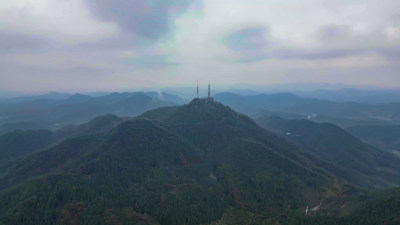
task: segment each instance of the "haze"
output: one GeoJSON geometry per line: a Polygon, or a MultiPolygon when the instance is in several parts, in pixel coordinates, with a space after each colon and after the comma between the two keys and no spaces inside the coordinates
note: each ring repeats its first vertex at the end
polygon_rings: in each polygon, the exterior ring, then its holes
{"type": "Polygon", "coordinates": [[[400,0],[310,0],[292,1],[270,0],[165,0],[161,1],[141,0],[128,1],[118,0],[71,0],[67,1],[45,0],[1,0],[0,5],[0,90],[12,92],[30,91],[35,92],[58,91],[106,91],[139,88],[193,85],[197,79],[205,83],[211,81],[216,85],[253,84],[262,85],[304,83],[320,83],[399,88],[400,51],[400,0]]]}

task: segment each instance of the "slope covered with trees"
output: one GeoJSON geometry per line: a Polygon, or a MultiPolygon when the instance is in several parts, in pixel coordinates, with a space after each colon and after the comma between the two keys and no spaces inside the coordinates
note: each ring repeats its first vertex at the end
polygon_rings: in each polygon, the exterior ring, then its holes
{"type": "Polygon", "coordinates": [[[62,141],[68,138],[82,136],[82,135],[97,134],[107,132],[119,124],[124,121],[124,119],[113,115],[103,115],[95,118],[87,123],[76,126],[67,126],[55,131],[45,130],[18,130],[1,135],[0,136],[0,170],[5,168],[9,164],[30,154],[45,149],[62,141]]]}
{"type": "Polygon", "coordinates": [[[83,132],[43,151],[37,152],[13,163],[0,176],[0,224],[178,224],[317,224],[321,221],[332,223],[348,218],[342,211],[357,209],[353,200],[365,196],[365,192],[340,177],[340,169],[334,165],[319,159],[315,155],[288,142],[283,138],[262,128],[249,118],[211,99],[195,99],[189,104],[179,107],[160,108],[146,113],[139,118],[120,121],[107,116],[108,121],[119,121],[115,126],[104,126],[112,129],[101,132],[83,132]],[[313,207],[320,204],[322,209],[307,216],[304,211],[307,206],[313,207]]]}
{"type": "Polygon", "coordinates": [[[335,205],[343,197],[356,190],[325,169],[318,166],[308,157],[308,153],[300,150],[295,146],[286,142],[281,138],[264,130],[248,118],[217,102],[202,99],[193,101],[189,104],[171,111],[162,109],[157,112],[150,112],[154,119],[160,114],[160,120],[137,119],[123,122],[109,132],[97,134],[89,134],[70,139],[44,151],[32,154],[10,166],[1,176],[2,191],[0,195],[0,199],[3,203],[0,212],[1,221],[23,221],[27,224],[53,224],[68,219],[75,219],[84,224],[107,224],[108,219],[121,222],[133,219],[144,223],[177,224],[201,224],[219,220],[224,213],[231,208],[248,210],[259,215],[275,210],[269,220],[284,222],[300,209],[301,212],[307,204],[316,204],[320,201],[335,205]]]}
{"type": "Polygon", "coordinates": [[[319,157],[335,164],[347,170],[348,177],[349,181],[368,188],[374,188],[384,186],[400,185],[400,160],[391,154],[364,143],[341,128],[329,123],[317,123],[307,120],[287,120],[277,117],[267,117],[258,118],[257,122],[265,128],[274,131],[289,140],[294,142],[302,147],[311,151],[319,157]]]}
{"type": "Polygon", "coordinates": [[[33,131],[16,131],[5,134],[0,136],[0,170],[6,165],[12,161],[20,157],[24,156],[28,154],[48,147],[51,142],[53,138],[53,132],[46,130],[35,130],[33,131]]]}
{"type": "Polygon", "coordinates": [[[389,125],[385,126],[356,126],[347,128],[346,130],[355,136],[368,143],[375,146],[387,151],[396,153],[400,158],[400,126],[396,125],[389,125]]]}

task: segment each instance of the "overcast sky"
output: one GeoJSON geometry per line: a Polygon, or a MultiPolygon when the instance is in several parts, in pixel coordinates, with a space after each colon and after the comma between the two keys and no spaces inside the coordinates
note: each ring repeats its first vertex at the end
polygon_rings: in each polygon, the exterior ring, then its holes
{"type": "Polygon", "coordinates": [[[339,83],[353,85],[370,85],[382,87],[400,88],[400,0],[164,0],[0,0],[0,91],[110,91],[144,87],[179,86],[193,84],[198,80],[204,83],[211,82],[218,85],[228,85],[241,83],[263,85],[289,83],[339,83]]]}

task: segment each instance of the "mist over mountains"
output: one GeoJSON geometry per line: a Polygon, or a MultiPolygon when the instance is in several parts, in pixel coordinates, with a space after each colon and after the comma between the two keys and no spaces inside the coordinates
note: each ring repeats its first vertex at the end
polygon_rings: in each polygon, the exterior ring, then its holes
{"type": "Polygon", "coordinates": [[[194,99],[190,102],[175,95],[154,92],[108,93],[101,96],[51,94],[3,101],[0,106],[2,116],[0,142],[0,224],[50,224],[132,224],[247,224],[252,221],[256,224],[374,224],[379,223],[398,224],[398,187],[400,184],[400,159],[394,149],[399,138],[393,124],[399,123],[398,103],[371,104],[350,102],[343,103],[311,98],[300,97],[290,93],[247,95],[220,93],[211,98],[194,99]],[[305,215],[306,208],[310,207],[310,216],[305,215]]]}
{"type": "MultiPolygon", "coordinates": [[[[107,114],[114,114],[120,116],[136,116],[148,110],[164,106],[179,105],[189,102],[181,97],[163,92],[130,92],[103,94],[99,96],[93,96],[78,94],[71,95],[52,92],[45,95],[12,98],[0,101],[0,134],[17,129],[56,129],[67,125],[83,123],[98,115],[107,114]]],[[[382,102],[371,104],[361,102],[338,102],[324,99],[323,95],[317,94],[318,98],[301,97],[290,93],[264,94],[258,94],[246,91],[246,96],[227,92],[217,93],[215,99],[232,107],[236,110],[255,118],[265,115],[274,115],[291,118],[311,119],[318,122],[331,122],[343,127],[362,125],[384,125],[399,124],[400,118],[399,112],[400,106],[400,97],[392,96],[393,102],[389,103],[382,102]]],[[[343,89],[339,91],[325,91],[333,94],[335,99],[345,96],[354,96],[348,92],[370,93],[349,89],[343,89]]]]}
{"type": "Polygon", "coordinates": [[[52,93],[42,96],[26,97],[14,99],[6,100],[0,103],[0,133],[11,131],[15,129],[54,129],[69,125],[74,125],[85,122],[99,115],[108,114],[114,114],[120,116],[136,116],[148,110],[157,108],[163,106],[167,106],[185,103],[187,101],[176,96],[165,93],[145,92],[134,92],[132,93],[114,93],[98,97],[94,97],[80,94],[68,95],[52,93]]]}
{"type": "Polygon", "coordinates": [[[329,90],[323,89],[312,91],[293,91],[292,93],[302,97],[315,98],[332,101],[339,102],[355,102],[371,104],[388,103],[392,103],[399,102],[400,96],[400,91],[395,89],[393,90],[377,89],[365,90],[353,88],[342,88],[344,89],[333,90],[329,90]]]}
{"type": "Polygon", "coordinates": [[[251,96],[242,96],[230,93],[215,94],[215,98],[225,104],[229,105],[238,111],[249,115],[253,117],[258,117],[267,114],[283,116],[289,118],[297,118],[310,119],[321,122],[331,122],[343,127],[353,126],[361,124],[398,124],[400,119],[399,115],[400,103],[374,104],[368,104],[352,102],[335,102],[311,98],[304,98],[288,93],[283,93],[268,95],[263,94],[251,96]]]}
{"type": "Polygon", "coordinates": [[[391,0],[345,1],[319,0],[278,1],[212,0],[19,0],[0,0],[0,139],[0,225],[339,225],[400,225],[400,1],[391,0]]]}

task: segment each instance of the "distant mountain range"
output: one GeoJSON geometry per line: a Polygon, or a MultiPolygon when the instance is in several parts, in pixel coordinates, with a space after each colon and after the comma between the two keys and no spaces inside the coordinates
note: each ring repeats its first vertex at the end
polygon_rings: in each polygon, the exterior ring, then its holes
{"type": "Polygon", "coordinates": [[[372,104],[393,103],[400,102],[400,90],[392,90],[374,89],[370,90],[350,88],[342,88],[344,89],[332,90],[328,90],[304,91],[292,91],[292,93],[301,97],[312,98],[337,102],[354,102],[372,104]]]}
{"type": "Polygon", "coordinates": [[[286,118],[298,118],[309,119],[320,122],[331,122],[340,126],[345,127],[360,125],[371,125],[396,124],[400,124],[400,103],[380,104],[365,104],[350,102],[342,103],[310,98],[304,98],[288,93],[284,93],[267,95],[263,94],[252,96],[242,96],[230,93],[223,93],[215,95],[215,99],[233,108],[238,111],[246,114],[254,118],[266,115],[275,115],[282,116],[286,118]]]}
{"type": "MultiPolygon", "coordinates": [[[[162,92],[131,92],[104,94],[96,96],[77,94],[72,95],[52,92],[45,95],[14,98],[0,101],[0,134],[19,129],[23,130],[42,129],[56,129],[69,124],[78,124],[86,122],[98,115],[109,114],[114,114],[118,116],[136,116],[148,110],[164,106],[181,105],[189,101],[178,96],[162,92]]],[[[291,93],[261,94],[247,90],[240,91],[243,95],[231,93],[217,93],[214,98],[242,113],[246,114],[254,118],[262,116],[278,116],[289,119],[310,119],[317,122],[330,122],[345,128],[354,126],[375,125],[387,125],[400,124],[400,103],[370,104],[351,102],[336,102],[341,97],[340,101],[351,100],[350,97],[363,96],[371,92],[352,89],[345,89],[338,91],[323,90],[315,92],[293,92],[303,96],[312,96],[313,98],[300,97],[291,93]],[[337,97],[329,98],[330,94],[337,97]]],[[[397,92],[389,92],[377,91],[383,95],[392,94],[391,100],[395,101],[397,92]]]]}
{"type": "Polygon", "coordinates": [[[50,93],[39,95],[26,96],[18,97],[12,97],[8,98],[0,99],[0,103],[14,103],[26,101],[36,100],[40,99],[44,99],[61,100],[66,99],[71,96],[71,94],[54,92],[48,92],[50,93]]]}
{"type": "Polygon", "coordinates": [[[93,97],[85,95],[77,94],[67,97],[63,95],[51,93],[47,95],[21,99],[18,101],[8,101],[0,103],[0,134],[18,129],[54,129],[71,124],[77,124],[86,122],[98,115],[109,114],[114,114],[120,116],[136,116],[148,110],[157,108],[163,106],[182,104],[187,101],[176,96],[165,93],[147,92],[136,92],[132,93],[113,93],[108,95],[97,97],[93,97]]]}

